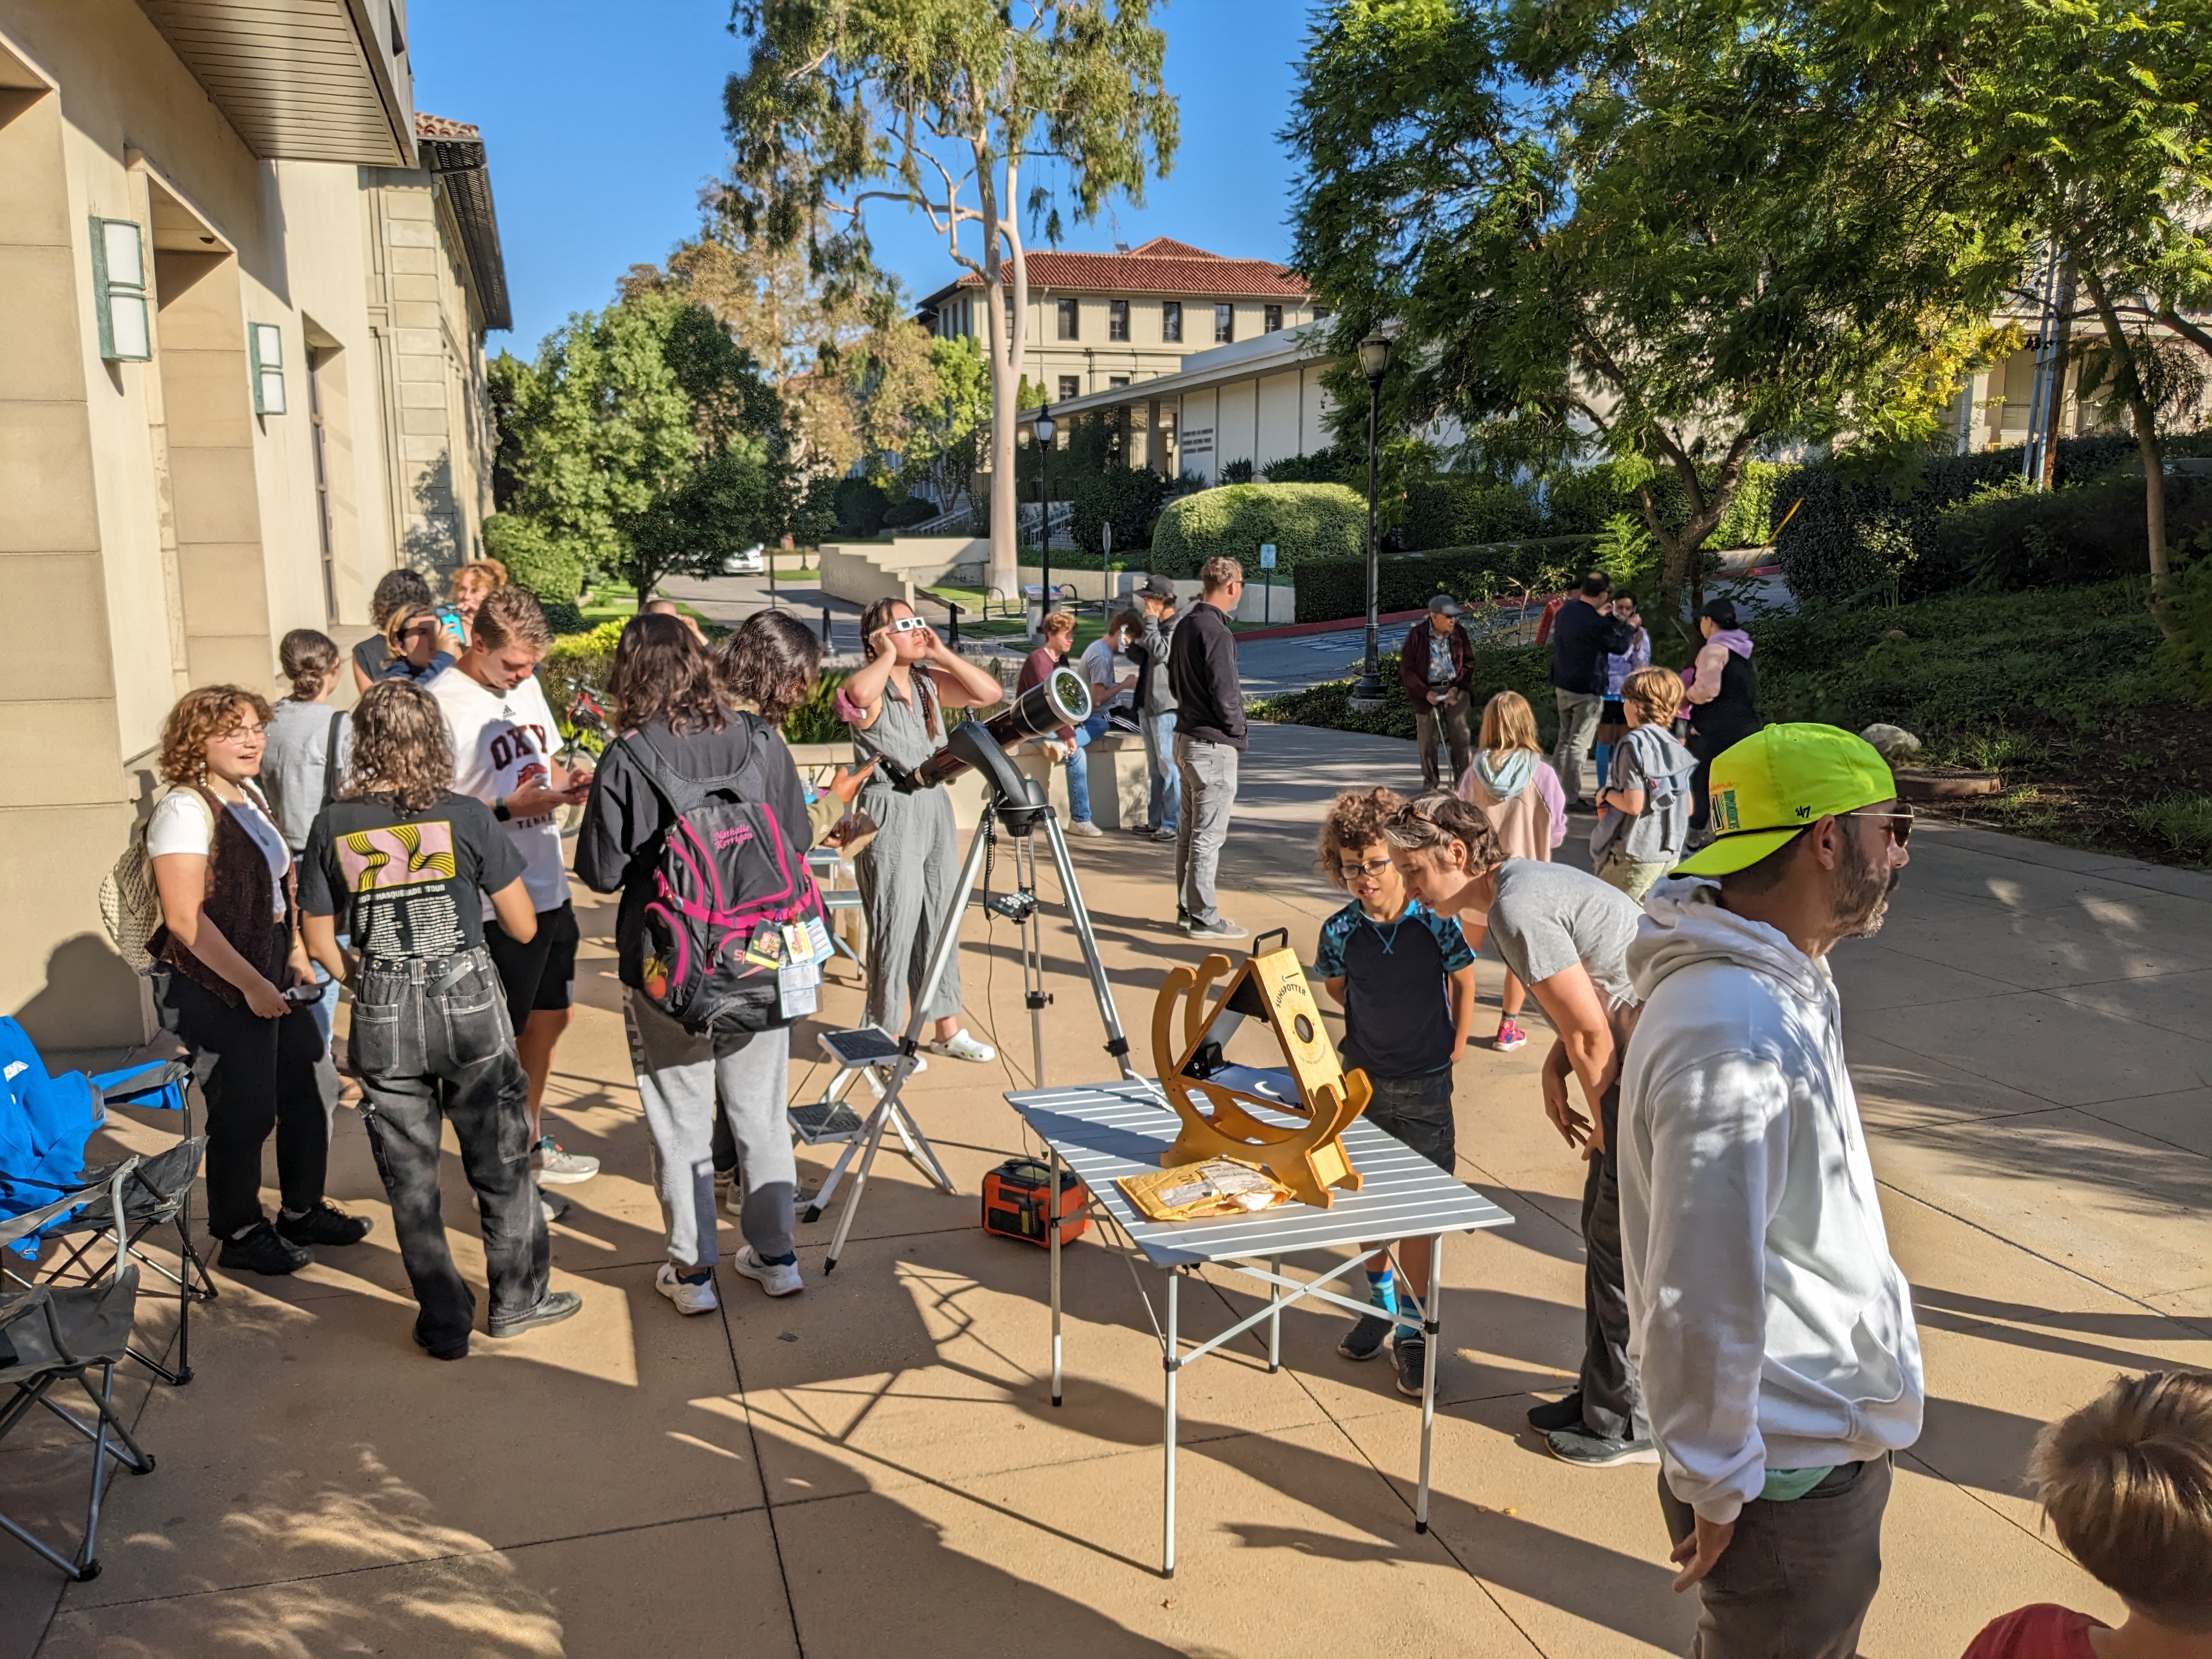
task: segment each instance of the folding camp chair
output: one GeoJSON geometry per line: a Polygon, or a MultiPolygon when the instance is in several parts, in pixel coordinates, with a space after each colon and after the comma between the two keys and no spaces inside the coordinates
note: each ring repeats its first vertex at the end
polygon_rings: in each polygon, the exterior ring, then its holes
{"type": "MultiPolygon", "coordinates": [[[[205,1139],[193,1136],[188,1087],[192,1067],[181,1059],[144,1062],[95,1075],[71,1072],[52,1075],[17,1022],[0,1018],[0,1112],[11,1113],[12,1133],[0,1137],[0,1148],[30,1168],[0,1167],[0,1217],[76,1187],[103,1181],[112,1168],[82,1169],[82,1145],[111,1104],[173,1110],[182,1115],[182,1137],[175,1147],[141,1161],[125,1218],[126,1248],[135,1259],[177,1286],[179,1307],[177,1365],[173,1370],[135,1348],[131,1356],[173,1386],[189,1382],[189,1314],[191,1303],[213,1299],[217,1291],[191,1235],[191,1192],[205,1139]],[[178,1271],[141,1248],[149,1232],[171,1224],[177,1229],[178,1271]]],[[[22,1237],[15,1248],[24,1255],[36,1255],[42,1238],[67,1239],[44,1268],[49,1283],[92,1282],[105,1264],[92,1255],[110,1234],[103,1200],[22,1237]]],[[[3,1276],[20,1284],[32,1282],[26,1274],[9,1269],[3,1276]]]]}
{"type": "Polygon", "coordinates": [[[9,1245],[89,1203],[100,1203],[110,1218],[112,1250],[105,1271],[91,1283],[76,1285],[36,1285],[20,1291],[0,1291],[0,1385],[13,1389],[0,1410],[0,1441],[41,1406],[94,1443],[94,1455],[84,1534],[73,1557],[64,1555],[3,1512],[0,1527],[80,1583],[98,1576],[97,1530],[111,1456],[135,1474],[152,1472],[155,1460],[140,1448],[112,1409],[114,1369],[128,1354],[139,1278],[125,1228],[140,1162],[134,1158],[117,1165],[104,1182],[71,1192],[48,1206],[0,1223],[0,1246],[9,1245]],[[96,1421],[87,1421],[52,1398],[56,1383],[75,1380],[97,1409],[96,1421]]]}

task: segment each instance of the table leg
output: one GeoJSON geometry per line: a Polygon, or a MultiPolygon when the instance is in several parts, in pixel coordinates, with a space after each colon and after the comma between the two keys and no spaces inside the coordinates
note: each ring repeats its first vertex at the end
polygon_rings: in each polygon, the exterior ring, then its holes
{"type": "MultiPolygon", "coordinates": [[[[1279,1371],[1280,1362],[1280,1285],[1271,1281],[1269,1287],[1270,1304],[1273,1310],[1270,1320],[1269,1347],[1267,1369],[1271,1375],[1279,1371]]],[[[1281,1268],[1280,1257],[1270,1257],[1270,1273],[1279,1279],[1281,1268]]]]}
{"type": "Polygon", "coordinates": [[[1178,1325],[1178,1293],[1181,1273],[1171,1267],[1167,1275],[1166,1297],[1167,1322],[1164,1361],[1164,1448],[1163,1577],[1173,1578],[1175,1571],[1175,1517],[1177,1420],[1177,1384],[1180,1364],[1178,1325]]]}
{"type": "Polygon", "coordinates": [[[1419,1485],[1416,1510],[1416,1533],[1425,1533],[1428,1529],[1431,1485],[1431,1454],[1436,1383],[1439,1359],[1441,1262],[1443,1238],[1440,1233],[1431,1239],[1428,1279],[1424,1302],[1425,1357],[1419,1485]]]}
{"type": "Polygon", "coordinates": [[[1058,1200],[1060,1184],[1060,1161],[1055,1146],[1049,1149],[1048,1170],[1048,1215],[1050,1231],[1051,1375],[1051,1404],[1057,1408],[1062,1402],[1061,1266],[1061,1243],[1058,1200]]]}

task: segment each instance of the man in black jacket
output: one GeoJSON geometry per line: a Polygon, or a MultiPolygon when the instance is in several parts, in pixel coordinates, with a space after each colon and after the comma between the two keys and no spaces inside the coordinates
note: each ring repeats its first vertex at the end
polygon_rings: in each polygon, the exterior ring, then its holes
{"type": "Polygon", "coordinates": [[[1592,750],[1604,698],[1607,654],[1627,652],[1634,639],[1634,629],[1613,616],[1609,579],[1601,572],[1591,572],[1559,611],[1553,625],[1552,677],[1559,720],[1553,763],[1575,812],[1595,811],[1583,787],[1583,767],[1592,750]]]}
{"type": "Polygon", "coordinates": [[[1401,682],[1415,713],[1419,752],[1427,790],[1454,788],[1472,764],[1471,700],[1474,666],[1470,640],[1458,621],[1462,609],[1449,594],[1439,592],[1429,599],[1426,614],[1411,625],[1401,649],[1401,682]],[[1440,749],[1448,748],[1451,770],[1447,777],[1440,772],[1440,749]]]}
{"type": "Polygon", "coordinates": [[[1174,630],[1170,645],[1168,678],[1177,703],[1175,753],[1183,794],[1176,845],[1177,924],[1196,939],[1246,938],[1247,930],[1221,916],[1215,904],[1218,866],[1237,792],[1238,757],[1247,744],[1247,730],[1234,636],[1227,618],[1241,599],[1244,574],[1237,561],[1217,556],[1201,567],[1202,599],[1174,630]]]}

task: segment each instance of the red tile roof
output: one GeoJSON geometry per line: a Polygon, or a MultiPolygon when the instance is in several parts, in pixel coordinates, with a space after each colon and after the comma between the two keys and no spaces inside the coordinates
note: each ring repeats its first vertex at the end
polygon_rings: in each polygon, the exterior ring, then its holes
{"type": "MultiPolygon", "coordinates": [[[[1029,252],[1025,259],[1030,289],[1096,290],[1173,296],[1304,299],[1310,295],[1308,285],[1287,267],[1271,261],[1227,258],[1162,236],[1123,253],[1090,253],[1044,250],[1029,252]]],[[[938,294],[981,285],[982,279],[974,272],[966,272],[938,294]]],[[[1012,284],[1011,263],[1003,267],[1003,282],[1012,284]]]]}
{"type": "Polygon", "coordinates": [[[478,126],[417,110],[415,118],[415,130],[416,137],[481,142],[482,135],[478,126]]]}

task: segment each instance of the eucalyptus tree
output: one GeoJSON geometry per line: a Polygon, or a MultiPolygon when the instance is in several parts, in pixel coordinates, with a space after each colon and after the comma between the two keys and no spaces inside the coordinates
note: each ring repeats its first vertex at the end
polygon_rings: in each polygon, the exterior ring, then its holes
{"type": "Polygon", "coordinates": [[[1662,614],[1677,619],[1704,547],[1762,450],[1866,436],[1888,442],[1934,432],[1973,338],[2021,258],[2016,233],[1967,210],[1950,160],[1917,137],[1915,80],[1887,73],[1816,4],[1711,0],[1535,6],[1503,0],[1340,0],[1316,19],[1289,139],[1302,156],[1295,259],[1336,313],[1342,347],[1384,325],[1398,334],[1385,398],[1401,422],[1458,417],[1473,460],[1545,472],[1608,460],[1644,475],[1639,505],[1665,559],[1662,614]],[[1663,521],[1650,475],[1671,469],[1689,506],[1680,528],[1663,521]]]}
{"type": "Polygon", "coordinates": [[[1116,194],[1141,204],[1146,175],[1164,176],[1176,150],[1178,112],[1162,79],[1166,37],[1151,21],[1156,0],[872,0],[867,4],[831,4],[823,0],[735,0],[732,28],[751,45],[747,69],[729,79],[724,101],[733,154],[724,205],[744,234],[805,247],[813,269],[830,271],[866,258],[868,215],[876,209],[923,214],[955,264],[981,279],[991,380],[991,583],[1011,592],[1017,584],[1014,495],[1017,394],[1024,366],[1028,283],[1024,216],[1056,242],[1063,228],[1062,202],[1074,221],[1089,221],[1116,194]]]}

